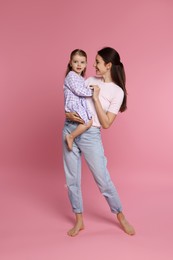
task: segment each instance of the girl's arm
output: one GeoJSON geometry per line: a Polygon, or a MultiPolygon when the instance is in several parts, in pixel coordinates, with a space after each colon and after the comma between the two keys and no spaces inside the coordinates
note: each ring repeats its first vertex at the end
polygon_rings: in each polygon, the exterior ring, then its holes
{"type": "Polygon", "coordinates": [[[65,84],[67,88],[69,88],[71,92],[76,95],[82,97],[88,97],[92,96],[92,92],[93,92],[91,89],[86,87],[84,79],[83,82],[80,77],[74,72],[75,73],[69,73],[66,78],[65,80],[65,84]]]}
{"type": "Polygon", "coordinates": [[[98,86],[94,85],[95,86],[92,86],[94,91],[93,92],[93,100],[97,114],[99,120],[101,125],[102,125],[102,127],[106,129],[107,128],[109,128],[115,119],[116,118],[116,114],[109,112],[106,113],[103,109],[99,99],[99,95],[100,89],[98,86]]]}

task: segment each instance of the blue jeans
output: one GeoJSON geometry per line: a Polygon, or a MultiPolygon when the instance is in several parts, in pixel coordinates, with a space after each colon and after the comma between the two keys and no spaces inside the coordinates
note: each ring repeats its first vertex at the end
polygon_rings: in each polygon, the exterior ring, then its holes
{"type": "Polygon", "coordinates": [[[86,161],[97,185],[100,191],[106,199],[112,212],[114,213],[118,213],[122,211],[122,206],[118,194],[114,185],[110,178],[109,173],[107,169],[107,160],[105,156],[100,133],[100,128],[94,127],[89,128],[86,132],[76,138],[74,142],[72,151],[68,150],[66,145],[65,136],[73,131],[76,127],[77,123],[70,122],[66,121],[64,126],[63,133],[63,153],[64,168],[66,179],[66,183],[67,185],[69,198],[71,203],[72,209],[74,213],[83,213],[83,206],[81,188],[81,154],[83,154],[86,161]]]}

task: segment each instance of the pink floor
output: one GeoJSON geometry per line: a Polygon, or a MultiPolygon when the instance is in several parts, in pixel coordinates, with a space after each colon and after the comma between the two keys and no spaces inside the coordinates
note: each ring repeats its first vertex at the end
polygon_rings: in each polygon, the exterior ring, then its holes
{"type": "Polygon", "coordinates": [[[172,222],[173,216],[172,204],[171,199],[173,194],[172,187],[173,182],[169,177],[170,173],[147,172],[143,171],[134,172],[124,179],[125,173],[122,172],[120,176],[116,176],[116,185],[119,191],[126,215],[136,228],[136,235],[132,237],[125,234],[120,228],[110,211],[104,199],[99,193],[90,175],[89,174],[83,175],[83,192],[85,212],[85,230],[80,232],[79,236],[72,238],[67,236],[66,231],[73,225],[73,218],[67,196],[66,188],[62,170],[57,171],[21,170],[2,170],[0,177],[0,198],[1,202],[0,227],[0,260],[31,260],[84,259],[88,260],[95,259],[103,260],[107,259],[111,260],[115,259],[152,260],[173,260],[173,226],[172,222]]]}

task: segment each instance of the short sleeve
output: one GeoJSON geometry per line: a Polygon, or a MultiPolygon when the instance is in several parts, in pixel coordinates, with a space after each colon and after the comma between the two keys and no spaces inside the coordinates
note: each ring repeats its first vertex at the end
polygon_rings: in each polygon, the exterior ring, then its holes
{"type": "Polygon", "coordinates": [[[116,114],[118,114],[119,111],[121,107],[124,97],[124,93],[122,89],[119,89],[118,93],[116,95],[111,101],[110,105],[108,109],[109,112],[116,114]]]}

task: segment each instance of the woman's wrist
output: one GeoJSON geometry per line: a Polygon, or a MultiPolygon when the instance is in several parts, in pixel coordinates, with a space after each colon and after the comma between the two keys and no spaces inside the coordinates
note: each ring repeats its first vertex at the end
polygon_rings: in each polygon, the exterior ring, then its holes
{"type": "Polygon", "coordinates": [[[98,97],[94,97],[93,100],[95,103],[99,101],[99,98],[98,97]]]}

